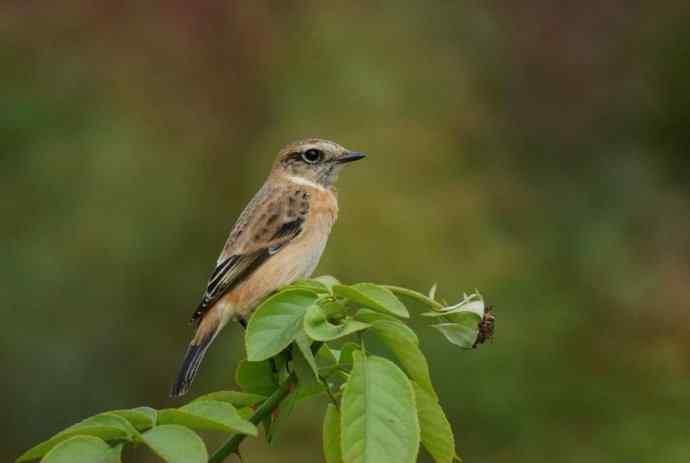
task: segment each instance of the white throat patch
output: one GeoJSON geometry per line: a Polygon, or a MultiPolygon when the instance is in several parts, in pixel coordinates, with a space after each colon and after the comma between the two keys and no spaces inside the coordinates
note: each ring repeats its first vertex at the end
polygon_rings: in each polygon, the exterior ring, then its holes
{"type": "Polygon", "coordinates": [[[304,186],[308,186],[319,190],[325,192],[330,191],[322,185],[310,180],[306,179],[302,177],[290,175],[285,175],[284,178],[289,181],[295,184],[304,186]]]}

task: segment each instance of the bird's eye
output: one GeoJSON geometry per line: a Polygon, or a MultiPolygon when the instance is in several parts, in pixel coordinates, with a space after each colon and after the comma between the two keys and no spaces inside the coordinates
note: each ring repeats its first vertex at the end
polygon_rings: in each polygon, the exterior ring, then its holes
{"type": "Polygon", "coordinates": [[[322,160],[323,156],[323,154],[320,150],[314,149],[310,149],[302,153],[302,159],[306,162],[310,164],[313,164],[322,160]]]}

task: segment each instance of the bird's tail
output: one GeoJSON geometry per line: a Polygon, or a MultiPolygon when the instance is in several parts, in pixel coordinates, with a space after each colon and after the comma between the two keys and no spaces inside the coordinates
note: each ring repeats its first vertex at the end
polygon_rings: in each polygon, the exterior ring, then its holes
{"type": "Polygon", "coordinates": [[[217,321],[212,321],[210,316],[207,316],[200,324],[195,335],[190,344],[185,354],[179,371],[170,393],[171,397],[180,397],[188,392],[209,347],[219,331],[219,325],[217,321]]]}

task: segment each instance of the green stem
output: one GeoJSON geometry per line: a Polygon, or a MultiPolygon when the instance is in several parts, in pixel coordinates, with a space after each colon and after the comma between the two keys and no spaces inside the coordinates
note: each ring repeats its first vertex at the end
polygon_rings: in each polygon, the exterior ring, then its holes
{"type": "MultiPolygon", "coordinates": [[[[261,422],[273,412],[287,396],[290,393],[291,387],[297,383],[297,377],[293,372],[269,398],[260,405],[249,419],[249,421],[258,426],[261,422]]],[[[247,436],[243,434],[236,434],[231,436],[229,440],[209,458],[208,463],[222,463],[229,455],[237,453],[240,445],[247,436]]]]}
{"type": "MultiPolygon", "coordinates": [[[[298,378],[293,371],[284,382],[260,405],[248,420],[257,426],[261,423],[277,409],[281,403],[289,394],[293,386],[297,384],[298,378]]],[[[247,436],[243,434],[234,434],[209,458],[208,463],[221,463],[229,456],[233,454],[237,454],[240,445],[247,436]]],[[[312,352],[316,353],[322,347],[323,343],[317,342],[311,346],[312,352]]]]}
{"type": "Polygon", "coordinates": [[[445,306],[437,301],[426,296],[416,291],[405,288],[389,285],[384,285],[384,287],[390,290],[394,293],[401,294],[416,300],[422,303],[425,303],[436,309],[443,309],[445,306]]]}
{"type": "Polygon", "coordinates": [[[337,398],[336,398],[331,390],[329,385],[326,379],[322,377],[319,377],[325,389],[329,399],[333,405],[337,408],[339,408],[337,398]]]}

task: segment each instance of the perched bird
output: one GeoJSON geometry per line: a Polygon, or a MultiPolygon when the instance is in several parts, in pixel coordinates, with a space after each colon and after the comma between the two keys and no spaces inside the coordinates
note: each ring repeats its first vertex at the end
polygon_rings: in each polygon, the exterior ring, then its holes
{"type": "Polygon", "coordinates": [[[347,163],[364,158],[364,154],[350,151],[333,142],[316,138],[291,143],[280,151],[267,180],[242,213],[233,228],[207,284],[206,291],[192,319],[196,326],[196,332],[185,354],[179,373],[171,391],[173,397],[181,396],[188,391],[209,346],[226,324],[231,321],[238,321],[244,325],[256,306],[273,292],[299,279],[311,276],[319,261],[338,213],[338,204],[334,185],[342,169],[347,163]]]}

